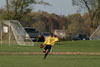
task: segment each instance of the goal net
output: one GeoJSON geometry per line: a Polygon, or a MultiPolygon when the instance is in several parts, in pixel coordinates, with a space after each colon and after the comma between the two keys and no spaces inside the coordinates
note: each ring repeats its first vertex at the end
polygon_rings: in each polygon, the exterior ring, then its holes
{"type": "Polygon", "coordinates": [[[90,36],[90,39],[95,40],[100,40],[100,24],[99,27],[94,31],[96,32],[92,32],[94,33],[90,36]]]}
{"type": "Polygon", "coordinates": [[[34,44],[30,37],[28,35],[27,38],[28,39],[26,42],[26,38],[25,40],[27,33],[24,29],[22,25],[21,25],[19,21],[15,20],[3,20],[1,21],[0,22],[0,43],[3,44],[7,44],[12,45],[10,44],[15,45],[13,44],[18,45],[34,45],[34,44]]]}

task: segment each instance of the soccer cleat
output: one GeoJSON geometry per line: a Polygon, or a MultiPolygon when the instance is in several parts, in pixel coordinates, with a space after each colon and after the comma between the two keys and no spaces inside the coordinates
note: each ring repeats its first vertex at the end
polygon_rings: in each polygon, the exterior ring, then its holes
{"type": "Polygon", "coordinates": [[[45,57],[42,59],[47,59],[45,57]]]}

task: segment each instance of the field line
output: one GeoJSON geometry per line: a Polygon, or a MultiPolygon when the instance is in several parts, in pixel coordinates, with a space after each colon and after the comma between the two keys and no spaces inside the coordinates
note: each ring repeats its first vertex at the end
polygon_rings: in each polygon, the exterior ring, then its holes
{"type": "MultiPolygon", "coordinates": [[[[50,52],[51,55],[100,55],[100,53],[88,52],[50,52]]],[[[0,52],[0,55],[41,55],[45,53],[39,52],[0,52]]]]}

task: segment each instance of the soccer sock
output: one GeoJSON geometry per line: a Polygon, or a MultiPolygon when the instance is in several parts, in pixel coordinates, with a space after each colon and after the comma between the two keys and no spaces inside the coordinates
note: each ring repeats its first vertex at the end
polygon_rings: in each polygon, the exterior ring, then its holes
{"type": "Polygon", "coordinates": [[[48,54],[49,53],[45,53],[44,58],[45,60],[46,58],[46,57],[48,54]]]}

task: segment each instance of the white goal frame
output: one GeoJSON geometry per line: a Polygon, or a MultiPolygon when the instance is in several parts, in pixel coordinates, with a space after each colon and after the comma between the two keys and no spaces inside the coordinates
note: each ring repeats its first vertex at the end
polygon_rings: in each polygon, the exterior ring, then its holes
{"type": "Polygon", "coordinates": [[[93,40],[100,40],[100,24],[97,29],[91,34],[90,39],[93,40]]]}
{"type": "Polygon", "coordinates": [[[25,34],[27,34],[27,33],[24,29],[22,25],[21,25],[19,21],[15,20],[1,20],[0,23],[0,35],[1,33],[0,37],[1,45],[3,44],[3,33],[4,33],[3,29],[3,25],[7,25],[8,29],[8,34],[7,32],[8,36],[8,39],[7,37],[8,41],[8,43],[10,46],[12,41],[11,40],[11,32],[9,31],[12,31],[12,33],[15,39],[17,45],[32,45],[33,47],[34,43],[29,36],[28,40],[29,38],[29,41],[27,43],[24,39],[25,34]],[[19,29],[19,30],[18,31],[18,29],[19,29]],[[20,31],[20,32],[19,33],[19,31],[20,31]],[[22,42],[21,43],[21,41],[22,41],[22,42]]]}

